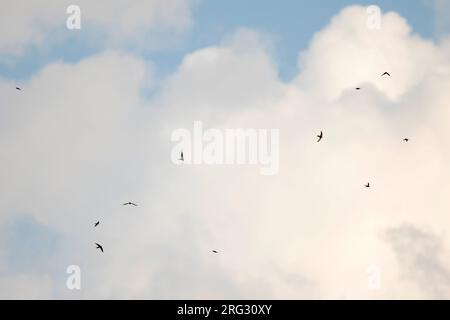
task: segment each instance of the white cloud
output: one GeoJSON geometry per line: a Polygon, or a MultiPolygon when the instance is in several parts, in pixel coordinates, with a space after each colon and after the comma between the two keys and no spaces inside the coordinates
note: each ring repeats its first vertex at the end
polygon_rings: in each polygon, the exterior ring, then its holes
{"type": "MultiPolygon", "coordinates": [[[[450,81],[448,48],[428,42],[412,34],[404,19],[393,13],[384,14],[381,32],[366,38],[365,8],[352,6],[339,14],[328,27],[316,34],[304,56],[302,68],[294,83],[282,83],[264,37],[248,30],[241,30],[220,44],[190,53],[150,102],[141,96],[153,83],[151,66],[139,58],[113,52],[94,56],[73,65],[55,63],[44,68],[17,92],[10,81],[0,83],[0,156],[4,170],[0,171],[0,221],[14,218],[16,212],[31,212],[39,222],[64,234],[66,248],[55,262],[64,274],[68,264],[80,264],[83,276],[81,292],[70,292],[62,287],[66,280],[53,279],[52,293],[63,298],[376,298],[428,298],[433,296],[419,284],[401,281],[398,273],[399,255],[383,238],[385,232],[406,222],[445,235],[449,227],[448,208],[449,179],[448,98],[450,81]],[[273,177],[260,176],[257,167],[176,166],[170,161],[171,131],[180,127],[191,128],[194,120],[202,120],[206,126],[224,128],[280,128],[280,174],[273,177]],[[382,278],[381,290],[372,291],[367,287],[367,266],[379,266],[382,278]],[[101,242],[105,248],[103,256],[94,250],[93,242],[101,242]],[[125,208],[120,204],[129,200],[140,203],[138,208],[125,208]],[[320,129],[324,131],[324,139],[319,145],[314,138],[320,129]],[[379,78],[383,71],[391,71],[392,78],[379,78]],[[92,222],[102,220],[100,228],[92,230],[92,222]],[[369,180],[373,187],[369,190],[362,186],[369,180]],[[219,249],[220,255],[211,255],[210,249],[219,249]],[[401,142],[405,135],[411,139],[409,144],[401,142]],[[358,83],[363,88],[360,92],[353,89],[358,83]]],[[[448,247],[448,237],[442,236],[442,247],[448,247]]]]}
{"type": "Polygon", "coordinates": [[[281,96],[283,84],[279,82],[274,64],[267,49],[269,40],[253,31],[243,29],[238,31],[218,46],[204,48],[187,55],[183,60],[176,74],[171,77],[163,89],[161,104],[167,105],[172,111],[171,116],[180,117],[185,123],[194,121],[196,116],[200,117],[205,120],[205,116],[215,118],[224,116],[229,118],[229,114],[249,109],[266,109],[274,103],[281,96]]]}
{"type": "Polygon", "coordinates": [[[411,90],[427,76],[436,72],[436,70],[446,64],[448,57],[436,49],[431,42],[424,40],[413,34],[410,27],[405,20],[396,13],[391,12],[383,15],[380,29],[371,29],[366,26],[368,14],[357,7],[348,7],[338,16],[333,19],[329,26],[316,35],[308,48],[307,52],[303,53],[299,62],[301,72],[298,78],[298,85],[326,99],[337,99],[346,90],[353,90],[357,87],[371,85],[383,92],[391,99],[397,99],[411,90]],[[387,81],[379,76],[385,71],[389,71],[396,81],[387,81]]]}
{"type": "Polygon", "coordinates": [[[196,4],[196,0],[145,0],[133,1],[117,0],[109,1],[101,0],[97,1],[81,0],[75,2],[81,9],[81,31],[73,31],[66,29],[66,20],[69,16],[66,12],[67,8],[74,3],[68,0],[58,1],[45,0],[35,1],[18,0],[10,1],[7,5],[3,5],[0,14],[0,53],[11,55],[20,55],[31,46],[43,46],[56,41],[60,41],[80,32],[85,29],[90,31],[85,34],[85,40],[98,33],[95,41],[106,41],[107,45],[116,46],[125,45],[141,49],[146,48],[153,48],[161,44],[156,43],[156,36],[160,42],[162,37],[157,37],[159,32],[163,31],[170,32],[173,38],[175,33],[189,29],[192,23],[191,18],[191,8],[196,4]]]}

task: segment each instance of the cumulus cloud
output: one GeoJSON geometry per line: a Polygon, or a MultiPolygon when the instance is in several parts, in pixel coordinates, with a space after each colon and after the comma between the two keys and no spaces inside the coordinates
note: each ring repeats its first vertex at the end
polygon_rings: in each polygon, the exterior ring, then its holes
{"type": "MultiPolygon", "coordinates": [[[[354,6],[343,10],[329,25],[315,35],[307,51],[301,54],[299,74],[293,82],[285,83],[278,78],[276,64],[266,37],[250,30],[239,30],[217,45],[197,50],[185,56],[176,72],[156,87],[150,63],[138,57],[113,51],[95,55],[75,64],[53,63],[42,69],[24,84],[22,93],[15,92],[13,82],[5,78],[0,84],[0,156],[3,168],[0,172],[0,224],[17,219],[17,211],[33,215],[37,224],[64,236],[52,270],[42,275],[42,297],[85,298],[420,298],[434,296],[436,292],[403,281],[398,273],[400,249],[395,235],[388,243],[383,238],[385,230],[407,222],[417,226],[428,226],[441,234],[448,231],[448,151],[448,93],[450,89],[450,61],[447,48],[414,35],[405,20],[395,13],[383,14],[382,30],[365,30],[367,14],[364,7],[354,6]],[[181,127],[191,130],[194,120],[201,120],[206,128],[280,128],[280,173],[274,177],[261,176],[255,166],[175,166],[171,161],[171,132],[181,127]],[[82,290],[76,292],[65,289],[65,269],[70,264],[79,264],[82,271],[82,290]],[[377,291],[367,287],[367,268],[374,265],[381,270],[382,285],[377,291]],[[120,204],[130,200],[140,203],[138,208],[125,208],[120,204]],[[103,256],[94,250],[94,242],[103,243],[105,250],[103,256]],[[318,145],[314,135],[324,130],[324,140],[318,145]],[[379,78],[383,71],[391,71],[392,78],[379,78]],[[102,220],[99,229],[92,230],[92,222],[102,220]],[[402,142],[405,135],[411,139],[409,145],[402,142]],[[220,255],[210,255],[212,248],[220,251],[220,255]],[[368,191],[364,186],[369,180],[373,187],[368,191]],[[156,88],[151,99],[143,98],[156,88]]],[[[9,273],[9,259],[0,255],[0,275],[8,286],[22,286],[23,279],[9,273]]],[[[418,268],[414,250],[407,258],[407,268],[418,268]]],[[[444,261],[439,261],[442,270],[448,270],[444,261]]],[[[442,237],[442,248],[449,247],[442,237]]]]}
{"type": "MultiPolygon", "coordinates": [[[[142,0],[130,2],[121,0],[107,1],[96,1],[80,0],[75,3],[81,10],[81,28],[90,31],[84,34],[87,37],[97,35],[93,41],[105,41],[110,46],[130,46],[136,48],[153,48],[159,45],[154,39],[163,40],[157,32],[168,31],[173,35],[187,29],[191,26],[191,9],[197,1],[173,0],[142,0]]],[[[47,46],[54,41],[62,41],[75,33],[66,28],[66,21],[69,16],[66,12],[68,7],[74,3],[68,0],[58,1],[45,0],[29,2],[25,0],[10,1],[3,6],[0,15],[0,54],[19,55],[31,46],[47,46]]]]}
{"type": "Polygon", "coordinates": [[[431,41],[425,41],[414,34],[404,18],[393,12],[386,13],[382,16],[380,29],[371,29],[366,26],[368,13],[356,7],[349,7],[333,19],[327,27],[315,36],[307,51],[301,55],[299,62],[300,73],[298,79],[298,85],[304,87],[309,91],[313,91],[318,95],[322,95],[326,99],[337,99],[344,90],[350,90],[368,83],[386,94],[389,99],[396,99],[410,91],[428,75],[434,73],[436,69],[445,65],[448,58],[436,49],[431,41]],[[395,81],[388,82],[379,77],[384,71],[388,71],[395,77],[395,81]],[[399,61],[397,57],[406,57],[399,61]]]}

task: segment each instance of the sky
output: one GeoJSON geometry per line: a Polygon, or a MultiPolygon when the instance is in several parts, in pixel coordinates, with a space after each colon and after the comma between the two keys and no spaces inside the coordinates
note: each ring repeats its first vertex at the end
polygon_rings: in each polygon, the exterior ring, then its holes
{"type": "MultiPolygon", "coordinates": [[[[328,1],[326,5],[306,0],[283,0],[275,5],[269,0],[259,1],[253,0],[241,1],[231,0],[226,2],[213,0],[209,1],[196,0],[191,7],[192,24],[188,32],[174,44],[154,47],[142,54],[146,59],[150,59],[156,63],[161,76],[174,71],[184,55],[198,48],[212,45],[234,30],[244,27],[253,29],[266,33],[272,37],[276,44],[276,49],[278,69],[281,78],[287,80],[293,77],[297,71],[296,64],[298,52],[305,49],[314,33],[324,27],[335,14],[344,7],[355,3],[346,0],[328,1]]],[[[69,62],[75,62],[85,57],[106,49],[86,39],[80,31],[81,36],[66,33],[66,39],[61,42],[48,42],[44,48],[29,47],[23,55],[15,58],[15,63],[6,63],[10,59],[5,59],[0,65],[0,73],[19,79],[25,78],[47,63],[60,59],[69,62]]],[[[386,11],[396,11],[406,18],[410,24],[414,26],[414,31],[426,38],[438,39],[442,33],[448,32],[450,28],[449,23],[445,23],[448,11],[445,1],[430,1],[385,0],[383,1],[361,1],[356,3],[363,5],[377,5],[386,11]]]]}
{"type": "Polygon", "coordinates": [[[305,1],[138,0],[77,1],[81,14],[81,29],[70,30],[66,26],[68,1],[0,1],[0,214],[0,298],[13,299],[450,299],[450,281],[449,154],[450,4],[446,1],[305,1]],[[197,120],[207,129],[275,129],[279,131],[279,171],[273,176],[261,175],[258,165],[177,165],[170,159],[174,146],[171,136],[180,128],[191,130],[197,120]],[[71,291],[67,286],[68,266],[80,266],[81,289],[71,291]],[[381,9],[380,28],[369,28],[367,7],[373,5],[381,9]],[[322,130],[325,138],[318,144],[316,135],[322,130]],[[129,201],[139,203],[135,208],[121,205],[129,201]],[[104,252],[96,250],[94,243],[102,243],[104,252]],[[391,76],[380,77],[387,70],[391,76]]]}

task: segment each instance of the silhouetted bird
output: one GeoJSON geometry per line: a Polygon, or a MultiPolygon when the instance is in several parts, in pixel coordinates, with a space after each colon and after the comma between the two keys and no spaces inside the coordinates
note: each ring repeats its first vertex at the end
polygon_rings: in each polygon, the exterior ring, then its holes
{"type": "Polygon", "coordinates": [[[94,226],[95,227],[97,227],[98,226],[100,222],[99,221],[95,223],[94,226]]]}
{"type": "Polygon", "coordinates": [[[137,204],[130,202],[125,203],[123,204],[124,206],[129,205],[137,206],[137,204]]]}
{"type": "Polygon", "coordinates": [[[403,140],[403,141],[408,142],[410,141],[408,140],[410,139],[406,138],[404,139],[403,140]]]}
{"type": "Polygon", "coordinates": [[[388,75],[386,76],[391,76],[388,72],[384,72],[381,76],[384,77],[382,76],[388,75]]]}
{"type": "Polygon", "coordinates": [[[217,254],[218,252],[219,251],[213,250],[212,251],[212,252],[217,254]]]}
{"type": "Polygon", "coordinates": [[[96,249],[100,249],[103,253],[104,252],[103,248],[100,244],[96,243],[95,242],[96,246],[96,249]]]}
{"type": "Polygon", "coordinates": [[[370,188],[370,183],[368,183],[364,186],[367,188],[370,188]]]}
{"type": "Polygon", "coordinates": [[[358,87],[357,86],[356,90],[360,90],[362,88],[358,87]]]}
{"type": "Polygon", "coordinates": [[[181,155],[179,160],[182,161],[184,161],[184,155],[182,151],[181,154],[181,155]]]}
{"type": "Polygon", "coordinates": [[[323,136],[323,132],[321,130],[319,135],[316,136],[319,138],[317,142],[320,142],[322,140],[323,136]]]}
{"type": "Polygon", "coordinates": [[[21,88],[17,87],[16,86],[16,90],[21,91],[21,88]]]}

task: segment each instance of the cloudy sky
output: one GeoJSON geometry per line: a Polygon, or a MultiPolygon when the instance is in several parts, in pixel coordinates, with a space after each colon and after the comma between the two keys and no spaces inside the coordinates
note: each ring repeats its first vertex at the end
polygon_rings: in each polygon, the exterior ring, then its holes
{"type": "Polygon", "coordinates": [[[0,298],[75,299],[355,299],[450,299],[450,42],[450,3],[443,0],[353,1],[244,1],[182,0],[102,1],[0,0],[0,298]],[[207,128],[254,128],[279,129],[279,173],[273,176],[262,176],[257,165],[176,165],[171,161],[172,133],[179,128],[191,129],[198,119],[207,128]],[[68,5],[77,4],[81,10],[81,30],[69,30],[66,25],[68,5]],[[81,290],[69,290],[66,285],[69,265],[80,266],[81,290]],[[382,9],[380,28],[369,28],[368,5],[377,5],[382,9]],[[121,206],[129,200],[140,204],[134,208],[121,206]],[[322,129],[325,138],[318,144],[315,137],[322,129]],[[104,245],[104,254],[95,249],[95,241],[104,245]],[[94,230],[93,223],[100,219],[101,225],[94,230]],[[392,77],[379,77],[386,70],[392,77]],[[363,187],[370,180],[372,188],[363,187]]]}

